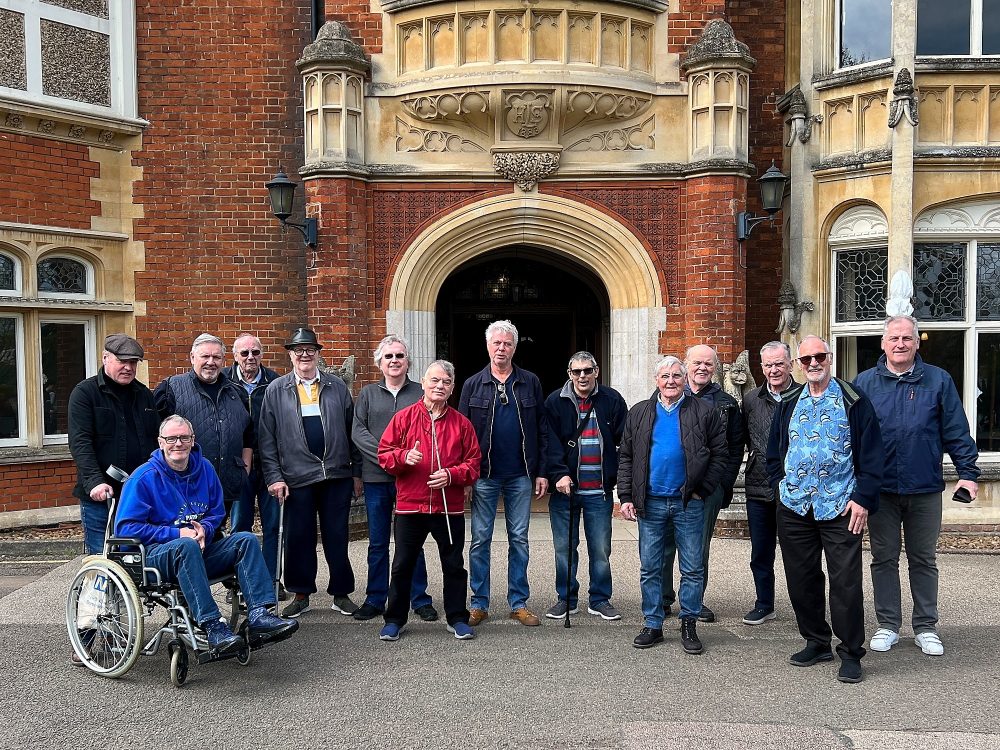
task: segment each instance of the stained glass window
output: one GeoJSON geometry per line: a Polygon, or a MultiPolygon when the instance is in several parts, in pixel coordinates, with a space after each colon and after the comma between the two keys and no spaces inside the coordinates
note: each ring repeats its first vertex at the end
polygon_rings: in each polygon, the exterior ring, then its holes
{"type": "Polygon", "coordinates": [[[965,271],[966,245],[962,243],[930,243],[915,245],[913,258],[914,272],[914,317],[920,320],[937,321],[964,320],[965,315],[965,271]]]}
{"type": "Polygon", "coordinates": [[[865,248],[867,249],[846,250],[837,252],[837,322],[878,320],[885,316],[887,286],[888,260],[886,248],[865,248]]]}
{"type": "Polygon", "coordinates": [[[43,259],[38,265],[38,288],[40,292],[55,293],[85,294],[90,291],[87,287],[87,270],[84,264],[69,258],[59,258],[43,259]]]}

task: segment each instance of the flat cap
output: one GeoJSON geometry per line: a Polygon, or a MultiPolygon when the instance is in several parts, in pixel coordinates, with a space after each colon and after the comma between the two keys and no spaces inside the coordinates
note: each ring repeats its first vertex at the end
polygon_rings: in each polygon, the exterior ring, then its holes
{"type": "Polygon", "coordinates": [[[123,333],[116,333],[106,336],[104,343],[104,349],[114,355],[121,360],[144,360],[144,351],[141,345],[133,338],[123,333]]]}

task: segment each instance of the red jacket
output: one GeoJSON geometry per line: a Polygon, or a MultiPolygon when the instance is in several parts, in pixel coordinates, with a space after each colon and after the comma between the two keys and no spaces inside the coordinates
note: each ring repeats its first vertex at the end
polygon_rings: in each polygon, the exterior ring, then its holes
{"type": "Polygon", "coordinates": [[[452,407],[447,408],[442,416],[434,422],[440,466],[448,471],[450,482],[444,489],[432,489],[427,486],[428,476],[439,468],[438,458],[433,449],[431,422],[428,411],[422,400],[394,414],[384,432],[378,446],[378,461],[384,470],[396,477],[396,513],[444,513],[447,501],[447,514],[463,515],[465,501],[463,487],[472,484],[479,478],[481,457],[479,443],[471,422],[452,407]],[[423,457],[419,463],[411,467],[405,463],[406,454],[412,449],[417,441],[423,457]]]}

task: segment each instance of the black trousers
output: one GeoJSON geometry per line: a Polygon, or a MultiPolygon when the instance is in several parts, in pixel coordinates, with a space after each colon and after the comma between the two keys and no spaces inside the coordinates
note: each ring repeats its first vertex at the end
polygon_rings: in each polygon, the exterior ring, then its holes
{"type": "Polygon", "coordinates": [[[806,516],[800,516],[778,502],[777,525],[789,595],[795,613],[800,634],[811,646],[830,647],[832,633],[840,640],[837,651],[842,660],[860,660],[864,655],[864,615],[862,557],[862,535],[851,533],[848,528],[849,516],[839,516],[831,520],[817,521],[811,509],[806,516]],[[821,552],[825,559],[830,581],[829,605],[832,630],[826,619],[826,582],[821,563],[821,552]]]}
{"type": "Polygon", "coordinates": [[[468,587],[468,574],[464,565],[465,520],[463,515],[406,513],[396,515],[394,525],[395,550],[392,561],[388,600],[384,618],[386,622],[401,625],[406,624],[410,603],[410,595],[415,566],[428,534],[432,536],[439,548],[443,577],[443,600],[447,621],[451,626],[458,622],[468,623],[469,613],[466,607],[466,598],[468,587]],[[449,543],[448,524],[451,528],[452,543],[449,543]]]}
{"type": "Polygon", "coordinates": [[[318,516],[324,554],[329,568],[330,576],[327,592],[334,596],[347,596],[355,590],[355,579],[348,555],[349,521],[353,480],[349,477],[323,481],[291,489],[285,501],[284,529],[285,533],[284,585],[288,591],[308,595],[317,592],[316,581],[318,563],[316,548],[316,520],[318,516]]]}

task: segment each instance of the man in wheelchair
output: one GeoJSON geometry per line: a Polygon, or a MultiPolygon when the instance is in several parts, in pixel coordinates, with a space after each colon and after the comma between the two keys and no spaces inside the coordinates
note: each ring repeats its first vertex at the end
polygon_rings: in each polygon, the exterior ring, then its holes
{"type": "Polygon", "coordinates": [[[138,539],[146,548],[146,564],[159,570],[164,580],[178,583],[189,606],[192,619],[204,629],[211,650],[220,656],[236,653],[246,646],[243,637],[234,633],[224,620],[210,590],[210,580],[235,572],[248,609],[248,636],[256,645],[286,639],[298,629],[298,620],[276,617],[270,610],[276,605],[275,587],[264,562],[260,546],[252,532],[240,532],[224,537],[215,533],[225,517],[222,486],[211,463],[202,457],[190,421],[174,414],[164,419],[159,428],[159,449],[151,454],[150,460],[136,469],[124,486],[115,521],[115,536],[138,539]]]}

